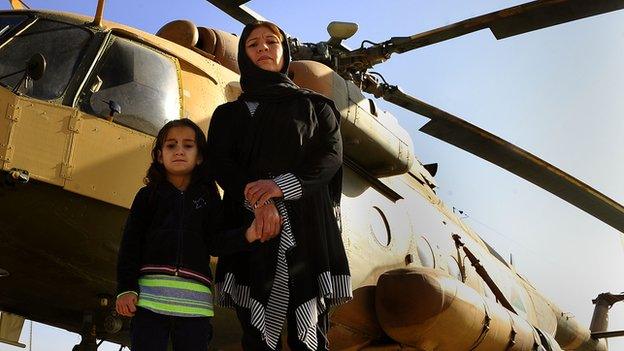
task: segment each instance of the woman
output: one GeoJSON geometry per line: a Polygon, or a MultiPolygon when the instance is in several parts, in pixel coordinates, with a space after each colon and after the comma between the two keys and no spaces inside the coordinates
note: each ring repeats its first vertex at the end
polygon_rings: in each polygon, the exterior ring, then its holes
{"type": "Polygon", "coordinates": [[[256,229],[263,234],[263,242],[247,253],[222,256],[217,267],[216,280],[220,304],[236,308],[243,332],[242,346],[246,350],[280,350],[280,336],[284,323],[288,326],[288,344],[291,350],[327,350],[328,308],[352,299],[350,274],[339,227],[339,210],[342,176],[342,146],[339,125],[339,115],[330,99],[298,87],[287,76],[290,53],[283,31],[270,22],[259,22],[245,26],[239,42],[238,60],[243,93],[238,100],[219,106],[214,112],[209,130],[208,141],[217,181],[223,189],[227,220],[233,225],[244,225],[256,218],[256,229]],[[280,233],[273,241],[267,239],[280,233]]]}

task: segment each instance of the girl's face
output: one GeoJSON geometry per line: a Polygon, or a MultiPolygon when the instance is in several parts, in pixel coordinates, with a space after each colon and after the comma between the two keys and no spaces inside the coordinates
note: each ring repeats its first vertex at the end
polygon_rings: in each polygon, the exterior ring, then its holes
{"type": "Polygon", "coordinates": [[[283,51],[282,44],[278,36],[268,28],[263,26],[260,26],[251,31],[251,32],[245,43],[245,50],[247,55],[255,65],[267,71],[280,72],[283,66],[283,51]]]}
{"type": "Polygon", "coordinates": [[[163,164],[168,176],[191,176],[193,169],[203,161],[196,144],[196,138],[194,130],[188,127],[183,126],[181,127],[174,127],[169,130],[166,135],[161,149],[158,156],[158,162],[163,164]]]}

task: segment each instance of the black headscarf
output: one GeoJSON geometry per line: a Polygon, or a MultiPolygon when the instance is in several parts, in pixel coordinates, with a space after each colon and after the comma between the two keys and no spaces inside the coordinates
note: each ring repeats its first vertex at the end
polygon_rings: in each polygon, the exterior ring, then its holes
{"type": "Polygon", "coordinates": [[[287,100],[296,96],[305,95],[314,93],[306,89],[303,89],[298,86],[289,78],[287,74],[291,57],[288,43],[284,32],[276,26],[279,30],[283,39],[281,42],[283,53],[283,66],[280,72],[274,72],[265,70],[257,66],[248,56],[245,49],[245,44],[249,36],[253,30],[270,22],[259,21],[246,25],[239,40],[238,49],[238,62],[240,73],[240,82],[243,93],[239,98],[247,101],[270,102],[277,102],[287,100]]]}

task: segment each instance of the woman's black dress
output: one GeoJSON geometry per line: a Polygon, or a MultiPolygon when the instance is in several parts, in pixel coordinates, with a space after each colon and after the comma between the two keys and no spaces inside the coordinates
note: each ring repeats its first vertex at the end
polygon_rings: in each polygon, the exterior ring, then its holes
{"type": "MultiPolygon", "coordinates": [[[[249,225],[253,219],[253,212],[245,203],[244,188],[247,183],[261,179],[274,179],[284,193],[284,198],[274,201],[283,220],[281,235],[269,241],[256,245],[252,251],[220,257],[216,274],[218,305],[249,309],[252,325],[257,329],[269,348],[276,349],[289,305],[296,312],[297,336],[311,351],[317,348],[316,324],[318,316],[331,306],[343,303],[352,298],[350,272],[341,236],[339,212],[342,180],[342,146],[339,115],[331,101],[315,93],[298,87],[285,74],[288,65],[279,73],[265,71],[257,67],[248,59],[243,46],[239,45],[239,65],[241,69],[241,84],[244,92],[238,100],[219,106],[213,114],[208,135],[211,167],[219,184],[224,190],[224,202],[226,221],[233,226],[249,225]]],[[[240,41],[244,43],[250,31],[246,26],[240,41]]],[[[289,58],[287,45],[283,45],[286,63],[289,58]]]]}

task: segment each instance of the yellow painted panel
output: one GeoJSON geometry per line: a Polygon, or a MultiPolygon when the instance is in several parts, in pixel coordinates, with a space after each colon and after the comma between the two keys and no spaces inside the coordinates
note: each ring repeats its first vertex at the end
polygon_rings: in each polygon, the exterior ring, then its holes
{"type": "Polygon", "coordinates": [[[17,168],[27,170],[32,178],[61,186],[65,180],[61,177],[62,166],[67,158],[72,134],[67,128],[74,109],[64,106],[57,105],[24,97],[18,97],[15,106],[14,117],[18,119],[14,121],[12,134],[9,143],[12,148],[12,155],[9,162],[5,162],[5,168],[17,168]]]}
{"type": "Polygon", "coordinates": [[[216,97],[212,87],[216,85],[214,81],[207,77],[205,73],[194,67],[184,61],[180,60],[181,70],[184,109],[183,116],[192,120],[199,125],[204,132],[207,131],[209,120],[208,118],[212,113],[216,107],[213,102],[223,100],[218,94],[216,97]]]}
{"type": "Polygon", "coordinates": [[[212,87],[216,90],[215,95],[220,95],[218,102],[216,102],[215,108],[219,105],[226,102],[236,100],[241,93],[241,89],[239,79],[239,75],[227,69],[222,69],[218,70],[215,70],[214,74],[218,81],[219,87],[212,87]],[[219,88],[224,86],[226,89],[219,88]]]}
{"type": "Polygon", "coordinates": [[[136,192],[143,184],[143,179],[151,161],[150,153],[154,138],[147,135],[97,117],[82,113],[78,125],[78,132],[75,136],[70,162],[70,176],[65,185],[65,189],[90,197],[113,204],[129,208],[136,192]]]}
{"type": "Polygon", "coordinates": [[[7,158],[10,160],[12,151],[12,147],[9,146],[10,138],[13,128],[13,114],[15,102],[15,95],[11,93],[6,89],[0,88],[0,164],[3,170],[10,170],[10,162],[6,162],[7,158]]]}

